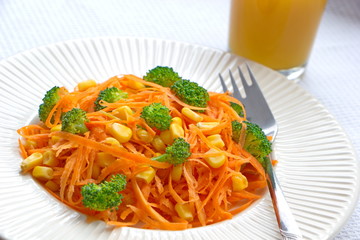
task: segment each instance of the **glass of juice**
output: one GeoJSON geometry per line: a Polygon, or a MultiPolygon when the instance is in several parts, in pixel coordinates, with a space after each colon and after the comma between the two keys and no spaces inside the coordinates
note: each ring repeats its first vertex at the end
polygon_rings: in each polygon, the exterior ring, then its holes
{"type": "Polygon", "coordinates": [[[312,47],[321,18],[323,12],[326,4],[326,0],[232,0],[231,5],[229,40],[229,47],[231,52],[262,64],[282,73],[292,80],[299,79],[304,72],[312,47]]]}

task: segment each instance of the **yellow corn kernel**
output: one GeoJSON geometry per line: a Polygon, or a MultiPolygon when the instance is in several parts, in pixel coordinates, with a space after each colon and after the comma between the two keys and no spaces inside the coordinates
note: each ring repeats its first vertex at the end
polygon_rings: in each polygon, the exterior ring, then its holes
{"type": "Polygon", "coordinates": [[[239,174],[232,176],[232,187],[233,191],[240,191],[248,187],[248,183],[247,179],[243,174],[239,173],[239,174]]]}
{"type": "Polygon", "coordinates": [[[57,136],[51,136],[51,143],[54,144],[61,140],[61,137],[57,136]]]}
{"type": "Polygon", "coordinates": [[[60,131],[61,131],[62,126],[63,125],[59,124],[55,126],[50,129],[51,132],[60,131]]]}
{"type": "Polygon", "coordinates": [[[164,142],[160,136],[156,135],[153,139],[151,143],[152,143],[153,147],[157,150],[156,151],[162,152],[163,151],[165,151],[166,147],[165,143],[164,142]]]}
{"type": "Polygon", "coordinates": [[[189,222],[193,220],[193,215],[190,208],[189,204],[186,203],[184,204],[177,203],[175,206],[175,209],[180,218],[181,218],[189,222]]]}
{"type": "Polygon", "coordinates": [[[171,119],[171,123],[174,124],[179,124],[177,125],[182,126],[183,121],[182,120],[182,119],[178,117],[175,117],[171,119]]]}
{"type": "Polygon", "coordinates": [[[219,122],[199,122],[196,124],[198,128],[208,130],[206,129],[211,129],[219,125],[219,122]]]}
{"type": "Polygon", "coordinates": [[[142,179],[148,183],[149,183],[154,179],[156,172],[152,167],[148,167],[147,169],[137,174],[136,173],[136,178],[141,179],[142,179]]]}
{"type": "Polygon", "coordinates": [[[160,137],[164,144],[165,143],[167,145],[173,144],[172,143],[173,141],[170,130],[164,130],[166,131],[162,131],[160,134],[160,137]]]}
{"type": "Polygon", "coordinates": [[[43,154],[38,152],[32,154],[22,161],[21,166],[22,171],[26,171],[30,170],[36,166],[41,165],[43,160],[43,154]]]}
{"type": "Polygon", "coordinates": [[[183,165],[181,164],[177,164],[179,165],[174,165],[171,172],[171,176],[172,180],[177,181],[179,181],[182,175],[183,165]]]}
{"type": "Polygon", "coordinates": [[[123,120],[127,120],[129,115],[130,117],[133,113],[133,112],[130,107],[126,106],[122,106],[120,107],[119,107],[113,110],[112,113],[115,116],[123,120]]]}
{"type": "Polygon", "coordinates": [[[55,192],[59,191],[60,187],[58,184],[53,181],[50,180],[46,182],[45,185],[47,188],[54,192],[55,192]]]}
{"type": "Polygon", "coordinates": [[[78,83],[78,90],[80,91],[84,91],[92,87],[94,87],[98,84],[93,80],[88,80],[78,83]]]}
{"type": "Polygon", "coordinates": [[[43,166],[35,166],[32,173],[33,177],[34,177],[42,181],[51,180],[53,177],[53,169],[49,167],[43,166]]]}
{"type": "Polygon", "coordinates": [[[43,152],[43,164],[49,166],[53,167],[58,166],[59,162],[59,161],[55,156],[55,152],[51,150],[50,150],[43,152]]]}
{"type": "Polygon", "coordinates": [[[117,123],[113,123],[108,129],[109,133],[116,139],[121,143],[123,143],[127,142],[131,139],[132,135],[133,134],[131,129],[128,127],[124,125],[117,123]]]}
{"type": "Polygon", "coordinates": [[[106,139],[102,141],[104,143],[111,146],[115,146],[121,148],[122,150],[126,150],[120,142],[119,144],[119,141],[112,137],[107,137],[106,139]]]}
{"type": "Polygon", "coordinates": [[[153,154],[155,155],[152,157],[156,157],[162,155],[162,153],[157,152],[153,154]]]}
{"type": "Polygon", "coordinates": [[[153,139],[153,138],[149,133],[149,132],[144,129],[140,129],[142,128],[138,129],[137,128],[136,133],[140,140],[146,143],[150,143],[153,139]]]}
{"type": "Polygon", "coordinates": [[[171,137],[174,141],[175,138],[180,138],[178,137],[184,138],[184,129],[179,125],[175,123],[171,123],[170,125],[170,129],[171,137]]]}
{"type": "Polygon", "coordinates": [[[210,143],[213,145],[219,148],[221,148],[225,146],[225,144],[221,137],[221,135],[217,134],[213,134],[215,135],[211,135],[206,138],[210,141],[210,143]]]}
{"type": "Polygon", "coordinates": [[[205,157],[206,162],[212,167],[214,168],[218,168],[222,166],[225,162],[226,158],[225,154],[218,150],[213,148],[210,149],[210,150],[206,152],[206,154],[210,154],[219,153],[215,156],[205,157]]]}
{"type": "Polygon", "coordinates": [[[32,140],[26,140],[24,143],[24,145],[25,147],[33,149],[37,147],[37,142],[32,140]]]}
{"type": "Polygon", "coordinates": [[[95,164],[94,164],[92,168],[92,173],[91,177],[94,179],[97,179],[99,176],[101,172],[101,169],[99,165],[95,164]]]}
{"type": "Polygon", "coordinates": [[[116,160],[116,158],[112,155],[108,153],[104,152],[98,152],[97,155],[96,163],[101,167],[105,167],[109,166],[112,162],[116,160]]]}
{"type": "Polygon", "coordinates": [[[190,108],[184,107],[183,109],[182,107],[181,113],[190,119],[196,122],[201,122],[203,119],[203,117],[192,110],[190,108]]]}
{"type": "Polygon", "coordinates": [[[145,86],[143,83],[133,80],[125,80],[127,81],[122,81],[122,83],[128,87],[133,89],[136,90],[142,89],[146,87],[145,86]]]}
{"type": "Polygon", "coordinates": [[[106,139],[102,141],[103,143],[113,146],[121,146],[121,145],[118,140],[115,140],[117,139],[111,137],[107,137],[106,139]]]}
{"type": "MultiPolygon", "coordinates": [[[[199,129],[204,130],[210,130],[215,127],[219,125],[219,122],[198,122],[196,125],[199,129]]],[[[221,131],[221,129],[217,129],[217,130],[210,131],[210,134],[219,134],[221,131]]]]}

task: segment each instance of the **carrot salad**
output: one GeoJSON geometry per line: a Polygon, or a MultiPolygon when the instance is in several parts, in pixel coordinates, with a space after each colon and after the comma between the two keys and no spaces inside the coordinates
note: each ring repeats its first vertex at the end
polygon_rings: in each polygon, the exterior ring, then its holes
{"type": "Polygon", "coordinates": [[[23,165],[22,172],[31,174],[55,197],[72,208],[96,220],[102,220],[111,225],[120,227],[131,226],[153,229],[180,230],[208,225],[228,219],[247,208],[257,199],[261,197],[259,193],[266,185],[264,169],[256,158],[243,149],[244,130],[240,135],[238,143],[232,139],[232,121],[237,120],[241,122],[246,120],[246,112],[241,116],[230,106],[230,102],[243,106],[238,100],[226,93],[209,92],[209,100],[206,107],[195,107],[181,101],[170,89],[133,75],[120,75],[112,77],[101,84],[91,81],[81,82],[72,92],[60,86],[58,93],[59,98],[44,121],[37,124],[25,126],[18,130],[20,151],[27,164],[23,165]],[[82,186],[89,184],[99,184],[120,173],[126,177],[126,187],[121,191],[122,201],[118,207],[100,211],[85,207],[83,203],[82,186]],[[149,125],[141,116],[144,108],[153,103],[159,103],[168,108],[171,116],[170,128],[164,131],[149,125]],[[155,161],[156,157],[166,153],[166,147],[171,146],[177,136],[183,138],[190,146],[190,154],[183,163],[173,164],[163,161],[155,161]],[[87,131],[82,134],[76,134],[61,130],[63,114],[75,108],[83,110],[88,120],[85,124],[87,131]],[[115,87],[126,93],[127,97],[114,102],[99,101],[103,108],[96,111],[94,104],[102,90],[115,87]],[[121,127],[120,133],[113,130],[114,126],[121,127]]]}

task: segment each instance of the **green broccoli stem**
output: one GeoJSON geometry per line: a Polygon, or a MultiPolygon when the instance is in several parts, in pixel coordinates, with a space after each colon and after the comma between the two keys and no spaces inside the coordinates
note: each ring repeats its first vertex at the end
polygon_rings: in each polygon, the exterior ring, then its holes
{"type": "Polygon", "coordinates": [[[76,130],[77,128],[80,133],[84,133],[88,131],[89,131],[89,130],[85,124],[86,123],[81,123],[83,124],[77,124],[76,126],[76,130]]]}
{"type": "Polygon", "coordinates": [[[168,160],[169,154],[165,153],[166,154],[162,154],[162,155],[151,158],[153,160],[161,162],[166,162],[168,160]]]}
{"type": "Polygon", "coordinates": [[[270,160],[270,158],[268,157],[263,157],[263,158],[259,160],[259,161],[263,167],[265,171],[265,172],[269,172],[271,167],[272,167],[270,160]]]}

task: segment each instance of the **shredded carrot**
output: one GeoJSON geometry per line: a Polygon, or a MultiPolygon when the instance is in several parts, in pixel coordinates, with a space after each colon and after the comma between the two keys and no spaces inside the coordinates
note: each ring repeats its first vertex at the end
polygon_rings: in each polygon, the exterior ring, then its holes
{"type": "Polygon", "coordinates": [[[265,173],[260,163],[242,148],[245,131],[241,131],[240,142],[236,144],[232,139],[231,121],[235,120],[244,121],[247,117],[240,117],[230,106],[231,101],[243,106],[241,102],[226,93],[209,92],[210,100],[206,108],[195,107],[184,103],[168,88],[142,79],[134,75],[113,76],[106,81],[80,92],[76,86],[73,92],[61,87],[60,99],[51,111],[45,122],[22,127],[17,131],[20,136],[19,147],[21,155],[24,159],[34,153],[43,153],[53,151],[57,165],[53,167],[53,176],[51,184],[41,180],[47,190],[55,197],[74,209],[88,215],[90,219],[99,219],[115,227],[139,226],[143,228],[171,230],[180,230],[208,225],[228,219],[245,209],[262,196],[259,192],[266,187],[265,173]],[[140,128],[145,129],[151,139],[160,135],[161,131],[152,128],[140,117],[143,107],[157,102],[169,107],[171,116],[181,118],[184,131],[184,138],[190,145],[191,155],[181,167],[181,176],[175,179],[172,172],[174,168],[172,164],[152,160],[152,157],[165,153],[164,149],[156,149],[151,141],[143,141],[135,132],[140,128]],[[85,208],[82,203],[81,189],[85,184],[92,183],[98,184],[118,173],[126,175],[127,186],[121,193],[124,197],[117,210],[96,211],[85,208]],[[85,110],[89,120],[86,124],[89,131],[82,135],[51,129],[61,123],[61,115],[75,107],[85,110]],[[102,90],[115,86],[128,93],[128,98],[112,103],[100,102],[106,107],[100,111],[94,111],[94,102],[102,90]],[[109,137],[113,137],[108,130],[112,123],[118,123],[128,126],[134,135],[129,141],[118,145],[107,141],[109,137]],[[187,107],[197,112],[202,117],[204,122],[219,122],[216,127],[206,130],[200,129],[194,120],[181,114],[182,107],[187,107]],[[232,191],[232,177],[240,172],[247,178],[248,187],[240,191],[232,191]],[[193,219],[182,219],[175,209],[176,204],[188,204],[193,219]],[[207,162],[207,158],[223,155],[226,159],[223,165],[213,169],[207,162]],[[150,167],[155,170],[155,176],[149,183],[136,176],[150,167]],[[220,148],[206,137],[218,133],[226,146],[220,148]],[[116,110],[124,106],[131,108],[133,114],[129,114],[125,119],[118,116],[116,110]],[[111,155],[111,162],[100,164],[97,155],[102,152],[111,155]],[[146,88],[134,89],[130,88],[129,81],[145,84],[146,88]],[[207,153],[210,149],[218,149],[217,153],[207,153]]]}
{"type": "Polygon", "coordinates": [[[28,154],[23,143],[22,143],[20,139],[18,141],[21,154],[21,157],[22,155],[23,159],[26,159],[28,156],[28,154]]]}

